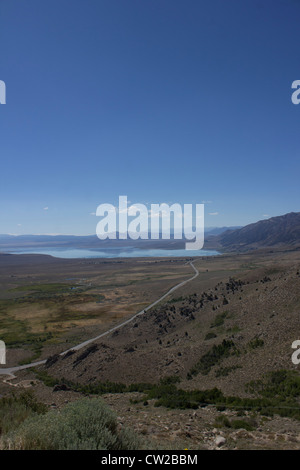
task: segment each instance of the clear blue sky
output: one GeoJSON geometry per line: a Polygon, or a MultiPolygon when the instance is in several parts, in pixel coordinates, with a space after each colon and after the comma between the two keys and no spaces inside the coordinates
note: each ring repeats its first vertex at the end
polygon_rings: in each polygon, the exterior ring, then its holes
{"type": "Polygon", "coordinates": [[[291,103],[291,82],[300,79],[300,0],[4,0],[0,0],[0,79],[6,82],[8,104],[0,106],[1,169],[0,176],[0,233],[45,233],[94,234],[98,218],[92,215],[100,203],[117,204],[119,195],[127,195],[130,201],[141,203],[173,202],[194,204],[209,201],[205,206],[206,226],[243,225],[268,217],[299,210],[300,138],[300,107],[291,103]]]}

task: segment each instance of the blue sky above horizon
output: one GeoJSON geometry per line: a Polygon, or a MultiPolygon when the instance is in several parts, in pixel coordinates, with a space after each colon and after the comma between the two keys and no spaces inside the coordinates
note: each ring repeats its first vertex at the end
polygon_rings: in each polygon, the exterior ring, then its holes
{"type": "Polygon", "coordinates": [[[99,219],[94,215],[100,203],[118,204],[118,195],[127,195],[131,203],[201,203],[205,200],[205,226],[247,225],[263,218],[299,211],[300,129],[300,106],[291,104],[292,82],[300,79],[300,1],[296,0],[126,0],[9,0],[0,0],[0,79],[6,82],[8,104],[0,106],[1,169],[0,178],[0,233],[29,234],[94,234],[99,219]]]}

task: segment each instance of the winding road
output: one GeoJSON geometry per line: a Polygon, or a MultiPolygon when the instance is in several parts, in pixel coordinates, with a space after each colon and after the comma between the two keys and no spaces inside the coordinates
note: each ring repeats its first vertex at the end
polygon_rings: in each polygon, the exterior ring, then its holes
{"type": "MultiPolygon", "coordinates": [[[[194,266],[193,261],[189,262],[190,266],[194,269],[195,273],[192,277],[181,282],[170,289],[162,296],[154,302],[127,320],[123,322],[101,334],[91,339],[85,341],[59,354],[62,356],[71,351],[75,351],[80,349],[101,338],[111,333],[116,330],[129,323],[139,316],[146,313],[150,309],[152,308],[176,290],[196,278],[199,274],[198,269],[194,266]]],[[[15,373],[21,370],[42,365],[46,363],[47,359],[40,361],[20,366],[13,367],[7,368],[0,368],[0,375],[10,376],[9,380],[15,377],[15,373]]]]}

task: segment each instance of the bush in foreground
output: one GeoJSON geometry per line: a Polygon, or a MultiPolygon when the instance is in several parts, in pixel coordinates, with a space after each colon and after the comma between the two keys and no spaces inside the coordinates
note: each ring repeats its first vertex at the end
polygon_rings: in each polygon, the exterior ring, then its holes
{"type": "Polygon", "coordinates": [[[133,432],[127,429],[120,429],[115,415],[103,402],[100,398],[96,398],[90,399],[86,398],[67,405],[62,411],[51,410],[46,415],[37,415],[26,419],[14,433],[4,439],[4,448],[8,449],[31,450],[134,450],[142,447],[141,441],[137,438],[133,432]]]}
{"type": "Polygon", "coordinates": [[[9,432],[13,430],[19,426],[24,420],[33,415],[46,413],[47,409],[47,406],[43,404],[38,402],[33,395],[32,391],[26,391],[17,395],[13,395],[9,397],[2,397],[0,400],[0,436],[9,432]]]}

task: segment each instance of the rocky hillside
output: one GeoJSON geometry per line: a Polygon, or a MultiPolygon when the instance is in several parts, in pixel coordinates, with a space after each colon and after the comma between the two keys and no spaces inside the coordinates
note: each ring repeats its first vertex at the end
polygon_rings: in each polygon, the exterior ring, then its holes
{"type": "Polygon", "coordinates": [[[220,249],[227,252],[241,251],[245,251],[268,247],[290,247],[294,248],[300,246],[300,212],[296,213],[292,213],[259,221],[236,230],[229,230],[217,236],[207,238],[206,248],[210,247],[220,249]]]}
{"type": "Polygon", "coordinates": [[[179,376],[183,387],[206,389],[218,387],[226,394],[245,395],[245,386],[250,380],[259,379],[268,371],[282,369],[293,369],[291,343],[297,339],[300,328],[299,317],[300,293],[300,262],[298,253],[287,261],[265,261],[261,258],[252,258],[250,263],[244,254],[233,258],[236,268],[228,258],[206,261],[207,271],[203,265],[204,261],[198,262],[203,273],[175,298],[170,300],[84,349],[61,357],[57,356],[49,359],[45,369],[53,376],[87,384],[106,381],[127,383],[148,382],[154,383],[167,376],[179,376]],[[215,263],[219,264],[217,273],[215,263]]]}
{"type": "Polygon", "coordinates": [[[19,374],[30,384],[37,378],[35,390],[40,400],[54,407],[63,407],[66,401],[78,399],[81,395],[100,395],[117,413],[120,426],[129,426],[142,436],[166,448],[245,449],[299,449],[300,435],[300,382],[299,367],[292,362],[292,343],[299,338],[300,324],[300,251],[270,250],[263,252],[228,254],[222,256],[197,258],[194,262],[201,274],[157,306],[106,336],[78,351],[70,351],[64,355],[54,354],[48,358],[47,363],[37,370],[26,370],[19,374]]]}

